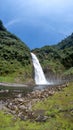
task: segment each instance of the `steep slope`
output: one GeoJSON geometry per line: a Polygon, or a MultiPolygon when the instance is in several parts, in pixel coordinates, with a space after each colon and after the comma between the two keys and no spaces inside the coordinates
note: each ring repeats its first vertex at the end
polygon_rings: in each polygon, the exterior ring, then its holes
{"type": "Polygon", "coordinates": [[[57,46],[56,44],[56,48],[60,50],[64,50],[65,48],[70,49],[73,47],[73,32],[72,34],[63,40],[59,43],[58,44],[57,46]]]}
{"type": "Polygon", "coordinates": [[[69,73],[69,69],[72,70],[71,68],[73,67],[73,32],[70,36],[63,40],[59,43],[57,45],[51,46],[45,46],[41,48],[37,49],[39,48],[32,50],[35,54],[36,54],[39,59],[41,64],[42,64],[44,71],[46,70],[46,72],[48,71],[49,73],[49,70],[54,72],[55,73],[62,73],[68,70],[69,73]]]}
{"type": "Polygon", "coordinates": [[[62,58],[62,63],[66,69],[70,69],[68,68],[73,67],[73,32],[71,35],[61,42],[56,46],[57,50],[60,51],[62,58]]]}
{"type": "Polygon", "coordinates": [[[24,43],[18,38],[14,35],[7,31],[5,27],[3,25],[2,21],[0,21],[0,79],[1,81],[2,79],[1,77],[4,76],[2,77],[6,76],[5,77],[9,75],[9,77],[13,75],[13,76],[17,82],[19,82],[21,77],[21,81],[23,78],[23,82],[24,81],[29,78],[31,78],[31,70],[32,72],[31,68],[32,70],[31,63],[31,59],[30,50],[25,43],[24,43]]]}

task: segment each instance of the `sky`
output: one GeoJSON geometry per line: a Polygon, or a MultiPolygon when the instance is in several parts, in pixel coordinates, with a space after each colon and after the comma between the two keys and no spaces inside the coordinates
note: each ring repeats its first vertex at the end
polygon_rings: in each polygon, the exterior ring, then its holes
{"type": "Polygon", "coordinates": [[[4,26],[8,29],[7,30],[18,36],[21,40],[27,44],[30,49],[39,48],[46,45],[52,45],[56,44],[67,37],[69,35],[73,32],[73,0],[0,0],[0,18],[3,22],[4,26]]]}

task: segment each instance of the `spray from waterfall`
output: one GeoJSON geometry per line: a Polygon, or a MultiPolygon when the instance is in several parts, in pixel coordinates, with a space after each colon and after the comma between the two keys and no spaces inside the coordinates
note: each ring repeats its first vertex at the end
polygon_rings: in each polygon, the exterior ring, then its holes
{"type": "Polygon", "coordinates": [[[40,64],[38,59],[37,58],[35,54],[31,53],[33,65],[34,66],[35,78],[35,83],[38,85],[46,85],[50,84],[46,79],[42,68],[40,64]]]}

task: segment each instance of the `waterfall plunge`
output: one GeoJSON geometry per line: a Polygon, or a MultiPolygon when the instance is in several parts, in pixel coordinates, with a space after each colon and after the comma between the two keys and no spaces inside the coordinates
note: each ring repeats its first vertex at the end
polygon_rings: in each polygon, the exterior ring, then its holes
{"type": "Polygon", "coordinates": [[[35,54],[31,53],[32,59],[33,64],[35,73],[35,83],[38,85],[46,85],[50,84],[46,79],[43,71],[38,59],[37,58],[35,54]]]}

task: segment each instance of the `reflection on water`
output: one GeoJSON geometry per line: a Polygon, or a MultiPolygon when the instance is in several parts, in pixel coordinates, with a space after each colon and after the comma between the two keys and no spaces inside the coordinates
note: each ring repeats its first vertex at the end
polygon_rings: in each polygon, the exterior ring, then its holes
{"type": "Polygon", "coordinates": [[[26,94],[33,91],[33,87],[16,87],[10,86],[12,87],[6,86],[0,86],[0,101],[2,99],[13,98],[14,96],[14,98],[21,95],[22,97],[25,96],[26,96],[26,94]]]}
{"type": "Polygon", "coordinates": [[[35,87],[34,85],[33,91],[37,90],[41,90],[49,87],[52,85],[36,85],[35,87]]]}
{"type": "Polygon", "coordinates": [[[11,98],[19,96],[23,96],[21,97],[26,96],[26,94],[36,90],[40,90],[41,91],[43,89],[50,87],[54,87],[58,85],[59,84],[52,84],[50,85],[40,85],[30,86],[24,87],[20,86],[22,87],[16,86],[17,87],[9,86],[0,86],[0,100],[3,99],[11,98]]]}

